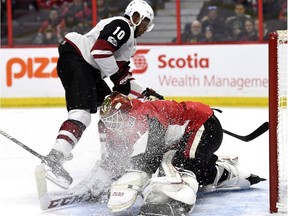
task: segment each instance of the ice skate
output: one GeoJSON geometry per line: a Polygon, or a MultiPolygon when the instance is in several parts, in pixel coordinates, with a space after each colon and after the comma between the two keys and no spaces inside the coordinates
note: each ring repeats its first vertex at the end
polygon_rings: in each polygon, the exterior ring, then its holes
{"type": "MultiPolygon", "coordinates": [[[[68,189],[71,184],[73,180],[72,178],[62,165],[64,164],[65,158],[63,154],[59,151],[52,149],[48,155],[47,154],[46,159],[41,162],[45,165],[46,177],[49,180],[60,187],[66,189],[68,189]]],[[[70,158],[66,159],[69,160],[70,158]]]]}
{"type": "Polygon", "coordinates": [[[249,189],[251,185],[258,183],[261,181],[267,180],[262,178],[256,175],[252,174],[251,173],[251,172],[246,169],[239,166],[238,165],[238,157],[234,156],[228,156],[230,157],[225,157],[219,158],[217,162],[216,161],[217,174],[213,183],[212,184],[201,187],[200,186],[200,191],[205,192],[219,191],[238,190],[242,190],[249,189]]]}

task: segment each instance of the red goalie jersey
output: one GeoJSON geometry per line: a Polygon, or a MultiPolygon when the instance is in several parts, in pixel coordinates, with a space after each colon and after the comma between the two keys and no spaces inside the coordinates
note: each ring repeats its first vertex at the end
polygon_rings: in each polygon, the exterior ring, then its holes
{"type": "Polygon", "coordinates": [[[197,102],[180,102],[164,100],[151,101],[147,101],[136,99],[130,99],[111,95],[104,103],[100,110],[101,116],[101,120],[104,124],[100,129],[100,133],[103,134],[103,126],[105,126],[106,142],[107,146],[116,145],[121,149],[125,146],[126,156],[132,156],[137,155],[142,150],[147,151],[147,145],[162,145],[165,143],[156,143],[159,142],[165,142],[167,148],[167,137],[180,137],[187,135],[189,136],[185,146],[184,154],[186,158],[194,157],[197,146],[197,142],[195,145],[195,138],[200,128],[213,114],[212,109],[207,105],[197,102]],[[149,143],[149,138],[145,140],[145,134],[149,136],[153,136],[156,138],[150,140],[150,144],[149,143]],[[182,128],[182,130],[177,130],[176,128],[182,128]],[[142,143],[138,141],[142,139],[142,143]],[[181,134],[175,135],[180,132],[181,134]]]}

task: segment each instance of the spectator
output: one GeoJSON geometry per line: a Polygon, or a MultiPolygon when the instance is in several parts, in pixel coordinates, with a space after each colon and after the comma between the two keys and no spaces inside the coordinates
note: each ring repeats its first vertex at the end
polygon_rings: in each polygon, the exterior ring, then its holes
{"type": "Polygon", "coordinates": [[[231,25],[233,26],[230,26],[230,30],[228,36],[228,41],[239,41],[243,36],[243,27],[241,23],[239,22],[235,22],[231,25]]]}
{"type": "Polygon", "coordinates": [[[244,23],[244,30],[242,38],[239,40],[244,41],[258,41],[258,36],[257,32],[255,28],[255,23],[253,19],[246,19],[246,21],[244,23]]]}
{"type": "Polygon", "coordinates": [[[58,44],[58,39],[56,35],[55,36],[54,32],[52,28],[47,28],[44,35],[43,39],[42,44],[58,44]]]}
{"type": "Polygon", "coordinates": [[[67,3],[71,1],[72,0],[33,0],[29,6],[30,10],[33,9],[37,10],[37,11],[45,9],[44,10],[56,9],[60,9],[62,5],[67,3]]]}
{"type": "Polygon", "coordinates": [[[226,32],[231,35],[232,34],[233,36],[233,26],[237,26],[240,27],[242,33],[244,30],[244,23],[246,19],[251,18],[251,16],[245,13],[245,7],[241,4],[236,4],[235,7],[234,11],[235,15],[233,16],[228,17],[225,21],[225,24],[226,32]]]}
{"type": "Polygon", "coordinates": [[[61,39],[59,36],[59,41],[62,41],[64,37],[64,35],[65,35],[69,32],[75,31],[75,27],[76,28],[78,23],[78,19],[75,17],[73,13],[69,12],[65,15],[63,26],[62,24],[61,28],[62,27],[59,32],[61,33],[61,39]]]}
{"type": "Polygon", "coordinates": [[[224,40],[221,38],[224,36],[217,34],[215,34],[213,27],[209,26],[208,26],[204,29],[203,38],[200,39],[201,42],[213,42],[220,41],[224,40]]]}
{"type": "Polygon", "coordinates": [[[77,25],[76,27],[75,25],[74,31],[81,34],[86,34],[91,28],[92,26],[89,24],[90,23],[84,20],[78,20],[77,25]]]}
{"type": "Polygon", "coordinates": [[[234,4],[233,0],[208,0],[204,2],[197,16],[197,19],[200,20],[205,16],[206,16],[207,12],[209,6],[215,6],[219,9],[218,10],[219,15],[225,19],[228,17],[233,15],[234,4]]]}
{"type": "Polygon", "coordinates": [[[189,31],[184,31],[184,32],[181,37],[182,42],[191,42],[196,43],[194,42],[199,42],[202,37],[203,39],[202,29],[202,25],[200,21],[196,20],[190,24],[190,28],[189,31]]]}
{"type": "Polygon", "coordinates": [[[225,20],[219,15],[218,11],[218,7],[216,6],[209,6],[207,9],[207,14],[200,20],[202,24],[203,29],[204,29],[209,26],[213,27],[215,35],[216,34],[222,34],[223,36],[225,28],[224,23],[225,20]]]}
{"type": "Polygon", "coordinates": [[[74,1],[70,3],[65,5],[62,12],[61,16],[64,17],[68,12],[74,14],[75,17],[79,19],[92,20],[92,11],[89,7],[87,2],[82,0],[72,0],[74,1]]]}
{"type": "Polygon", "coordinates": [[[282,0],[281,7],[279,14],[279,20],[283,20],[287,22],[287,0],[282,0]]]}
{"type": "MultiPolygon", "coordinates": [[[[263,31],[263,41],[268,41],[269,39],[269,34],[270,32],[268,28],[267,29],[267,25],[266,22],[263,22],[263,27],[262,25],[263,31]]],[[[260,39],[259,34],[260,34],[259,31],[259,21],[257,18],[254,22],[255,29],[257,33],[259,39],[260,39]]]]}
{"type": "Polygon", "coordinates": [[[254,5],[252,3],[253,0],[233,0],[236,5],[239,4],[243,5],[245,9],[246,13],[247,14],[253,17],[257,14],[255,13],[257,9],[256,7],[254,11],[254,5]]]}
{"type": "MultiPolygon", "coordinates": [[[[7,1],[5,0],[1,0],[1,23],[2,23],[6,22],[7,18],[7,12],[6,8],[7,10],[7,4],[6,6],[7,1]]],[[[11,2],[12,4],[12,16],[13,16],[16,3],[16,0],[12,0],[11,2]]],[[[1,34],[2,36],[2,33],[1,34]]]]}
{"type": "Polygon", "coordinates": [[[287,29],[287,1],[285,2],[278,0],[279,1],[265,0],[263,3],[263,10],[265,22],[267,23],[267,28],[271,31],[279,30],[283,30],[287,29]],[[265,9],[264,6],[264,2],[265,4],[265,9]],[[270,6],[272,7],[267,7],[270,6]]]}
{"type": "Polygon", "coordinates": [[[44,34],[48,28],[52,29],[55,36],[57,36],[59,43],[62,39],[62,35],[61,31],[63,28],[64,24],[64,20],[61,19],[59,15],[59,13],[57,9],[51,9],[49,13],[49,15],[48,19],[43,22],[40,27],[38,31],[38,33],[35,39],[35,43],[38,44],[44,43],[43,42],[44,34]]]}
{"type": "Polygon", "coordinates": [[[280,17],[279,16],[281,9],[281,3],[280,5],[279,0],[263,0],[263,12],[264,20],[276,20],[280,17]]]}
{"type": "Polygon", "coordinates": [[[207,26],[204,31],[204,35],[203,33],[204,37],[201,39],[199,40],[202,42],[212,42],[214,41],[213,39],[213,35],[214,37],[212,27],[208,26],[207,26]]]}
{"type": "Polygon", "coordinates": [[[109,11],[113,17],[114,16],[121,15],[131,0],[120,0],[122,1],[116,0],[105,0],[109,2],[109,11]]]}
{"type": "Polygon", "coordinates": [[[110,16],[108,4],[107,0],[106,2],[103,0],[97,0],[97,17],[99,22],[102,19],[108,18],[110,16]]]}
{"type": "Polygon", "coordinates": [[[284,30],[288,28],[287,23],[287,2],[285,2],[285,4],[284,2],[281,10],[279,14],[279,22],[278,29],[280,30],[284,30]]]}

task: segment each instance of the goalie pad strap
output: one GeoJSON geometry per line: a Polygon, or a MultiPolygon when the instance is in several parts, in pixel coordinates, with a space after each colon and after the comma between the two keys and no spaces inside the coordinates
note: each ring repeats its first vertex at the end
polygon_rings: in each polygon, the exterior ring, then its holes
{"type": "Polygon", "coordinates": [[[148,181],[150,176],[146,173],[142,171],[129,171],[129,172],[125,174],[117,180],[112,184],[110,192],[110,196],[107,204],[108,208],[113,212],[117,212],[125,210],[132,206],[135,202],[139,193],[146,184],[148,181]]]}

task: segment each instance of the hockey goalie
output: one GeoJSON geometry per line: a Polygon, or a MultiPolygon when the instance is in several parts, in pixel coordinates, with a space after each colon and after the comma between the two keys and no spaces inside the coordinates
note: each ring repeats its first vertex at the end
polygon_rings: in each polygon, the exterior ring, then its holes
{"type": "Polygon", "coordinates": [[[82,194],[88,191],[95,197],[105,197],[108,208],[113,212],[119,212],[124,211],[133,206],[139,196],[143,196],[143,202],[138,215],[161,216],[183,216],[189,214],[194,208],[198,191],[205,191],[209,192],[227,190],[240,190],[247,189],[252,185],[258,183],[263,179],[238,166],[238,158],[234,156],[218,157],[215,153],[222,143],[223,131],[220,123],[209,106],[198,102],[179,102],[164,100],[131,99],[117,92],[112,92],[104,101],[100,109],[99,133],[102,150],[101,160],[97,161],[91,173],[77,185],[67,192],[72,195],[82,194]]]}

